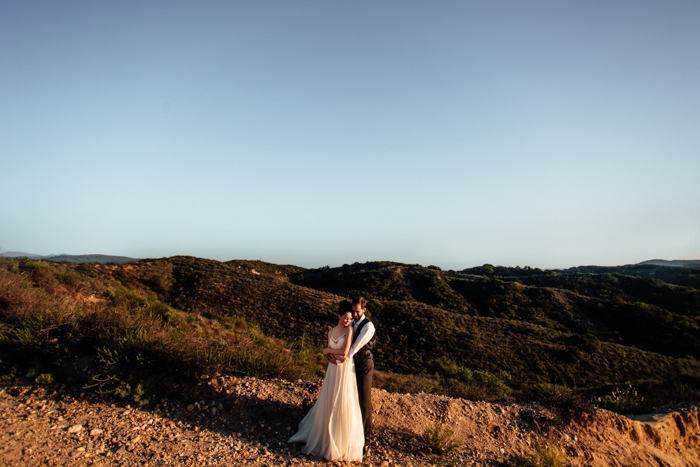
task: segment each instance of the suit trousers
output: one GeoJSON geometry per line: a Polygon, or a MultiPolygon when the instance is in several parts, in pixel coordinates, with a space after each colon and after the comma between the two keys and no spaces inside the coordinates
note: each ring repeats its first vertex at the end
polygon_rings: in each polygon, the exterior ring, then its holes
{"type": "Polygon", "coordinates": [[[372,429],[372,410],[371,392],[374,368],[374,363],[371,353],[369,351],[360,353],[354,357],[358,394],[358,396],[361,412],[366,441],[370,434],[372,429]]]}

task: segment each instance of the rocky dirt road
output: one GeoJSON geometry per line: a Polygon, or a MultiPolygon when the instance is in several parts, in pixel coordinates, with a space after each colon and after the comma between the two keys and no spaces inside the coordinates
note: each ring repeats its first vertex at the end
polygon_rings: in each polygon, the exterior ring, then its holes
{"type": "MultiPolygon", "coordinates": [[[[163,399],[138,405],[85,393],[72,393],[57,387],[42,387],[17,379],[4,382],[0,388],[0,466],[207,466],[284,466],[335,465],[324,460],[303,456],[299,446],[285,443],[317,396],[321,382],[312,382],[223,377],[218,375],[211,378],[203,375],[199,394],[209,394],[205,399],[187,404],[163,399]]],[[[700,420],[697,406],[678,407],[667,413],[647,417],[647,422],[636,421],[605,411],[597,411],[585,426],[547,427],[543,421],[552,420],[548,409],[535,404],[498,405],[424,394],[402,395],[373,390],[375,430],[362,465],[378,467],[452,465],[496,466],[512,454],[528,451],[536,446],[551,445],[563,452],[565,465],[580,466],[700,466],[700,420]],[[420,439],[425,427],[436,420],[442,420],[454,429],[461,440],[460,448],[449,457],[439,457],[430,453],[420,439]]]]}

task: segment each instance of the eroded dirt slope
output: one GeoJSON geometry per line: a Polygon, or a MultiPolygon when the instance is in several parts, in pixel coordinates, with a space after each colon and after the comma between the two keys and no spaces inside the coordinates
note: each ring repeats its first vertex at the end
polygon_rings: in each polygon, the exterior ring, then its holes
{"type": "MultiPolygon", "coordinates": [[[[305,457],[298,446],[285,443],[318,394],[320,382],[261,380],[215,376],[202,378],[200,392],[209,396],[195,403],[187,404],[165,400],[151,401],[140,406],[87,394],[65,392],[53,387],[39,387],[20,380],[5,383],[0,389],[0,466],[56,466],[239,465],[259,466],[276,465],[330,465],[327,461],[305,457]]],[[[697,405],[686,405],[636,420],[598,409],[586,424],[556,428],[547,424],[552,415],[547,408],[536,404],[499,405],[424,394],[401,395],[375,390],[373,394],[376,428],[363,463],[368,466],[489,465],[499,465],[509,455],[524,452],[538,445],[552,445],[564,452],[564,464],[574,466],[700,466],[700,419],[697,405]],[[430,454],[420,439],[424,428],[437,420],[443,420],[453,428],[463,443],[451,458],[440,458],[430,454]]]]}

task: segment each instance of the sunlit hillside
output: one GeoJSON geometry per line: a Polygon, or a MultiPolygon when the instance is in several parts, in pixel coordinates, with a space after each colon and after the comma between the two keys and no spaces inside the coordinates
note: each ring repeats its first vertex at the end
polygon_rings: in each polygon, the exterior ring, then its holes
{"type": "Polygon", "coordinates": [[[152,390],[184,391],[182,383],[195,374],[210,371],[252,376],[314,379],[322,375],[321,351],[328,328],[335,324],[335,308],[341,299],[362,294],[369,299],[368,312],[377,327],[375,358],[378,371],[374,385],[401,392],[425,391],[482,400],[507,400],[539,397],[553,387],[584,394],[590,399],[603,396],[631,383],[644,394],[644,405],[661,405],[674,400],[698,398],[700,383],[700,270],[647,265],[640,270],[610,270],[600,273],[584,270],[544,271],[528,268],[500,268],[489,265],[462,271],[442,271],[438,267],[379,262],[312,269],[250,261],[220,262],[190,257],[176,257],[121,264],[76,264],[5,258],[0,261],[0,348],[3,371],[35,374],[133,398],[152,390]]]}

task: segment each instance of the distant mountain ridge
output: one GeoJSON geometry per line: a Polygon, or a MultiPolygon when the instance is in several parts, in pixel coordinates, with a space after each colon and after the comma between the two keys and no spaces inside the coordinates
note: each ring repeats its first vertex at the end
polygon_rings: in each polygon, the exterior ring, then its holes
{"type": "Polygon", "coordinates": [[[35,254],[20,252],[14,251],[8,251],[10,252],[0,253],[0,257],[16,258],[20,258],[25,257],[29,259],[40,259],[44,258],[44,256],[35,254]]]}
{"type": "Polygon", "coordinates": [[[657,266],[677,267],[692,268],[700,268],[700,260],[671,260],[673,261],[655,259],[651,260],[645,261],[634,266],[650,265],[657,266]]]}
{"type": "MultiPolygon", "coordinates": [[[[80,255],[59,254],[55,255],[43,255],[14,251],[8,251],[10,252],[0,253],[0,257],[17,258],[25,257],[29,259],[40,260],[46,260],[62,262],[83,263],[116,263],[120,264],[139,261],[141,258],[135,258],[120,256],[96,254],[80,255]]],[[[567,273],[582,273],[589,272],[593,273],[614,272],[621,272],[635,268],[653,266],[683,268],[700,269],[700,260],[669,260],[653,259],[634,264],[615,266],[598,266],[594,265],[584,266],[577,266],[566,269],[557,269],[556,271],[567,273]]],[[[467,268],[462,272],[466,272],[477,268],[467,268]]]]}
{"type": "Polygon", "coordinates": [[[634,264],[615,266],[599,266],[593,265],[572,267],[561,271],[564,272],[574,272],[578,273],[590,270],[589,272],[626,272],[633,270],[648,268],[657,268],[655,267],[673,268],[700,269],[700,260],[670,260],[653,259],[634,264]]]}
{"type": "Polygon", "coordinates": [[[122,256],[96,254],[78,255],[58,254],[60,255],[48,255],[44,256],[35,254],[12,251],[10,252],[2,253],[0,256],[12,258],[25,258],[37,260],[45,260],[61,262],[69,262],[78,264],[83,263],[99,263],[103,264],[108,263],[115,263],[120,264],[139,261],[139,258],[134,258],[122,256]]]}

